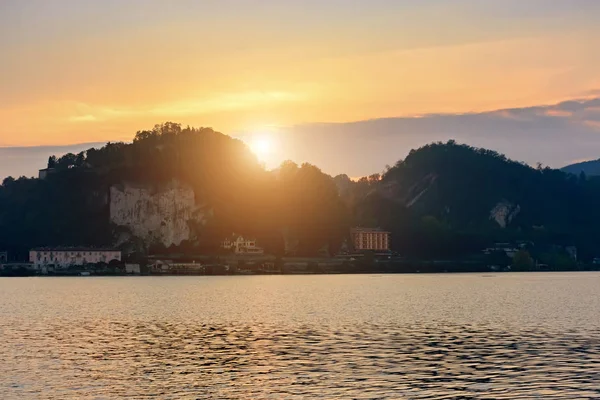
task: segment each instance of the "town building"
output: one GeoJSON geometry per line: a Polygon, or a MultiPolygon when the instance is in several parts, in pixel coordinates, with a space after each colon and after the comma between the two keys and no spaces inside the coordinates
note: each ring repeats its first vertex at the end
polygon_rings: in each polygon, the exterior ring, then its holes
{"type": "Polygon", "coordinates": [[[526,244],[521,244],[517,246],[509,243],[495,243],[494,246],[483,249],[483,253],[487,255],[503,253],[508,257],[512,259],[519,250],[525,248],[526,244]]]}
{"type": "Polygon", "coordinates": [[[176,262],[172,260],[157,260],[149,266],[149,270],[152,274],[156,274],[161,275],[161,274],[174,275],[193,275],[204,274],[205,270],[205,266],[201,263],[193,261],[194,262],[176,262]]]}
{"type": "Polygon", "coordinates": [[[229,250],[236,254],[260,255],[264,254],[264,249],[256,245],[256,240],[252,239],[247,239],[241,236],[235,236],[235,235],[231,238],[227,238],[222,242],[221,247],[225,249],[229,250]]]}
{"type": "Polygon", "coordinates": [[[140,264],[127,263],[126,265],[125,263],[125,270],[126,274],[135,275],[140,275],[141,273],[141,269],[140,264]]]}
{"type": "Polygon", "coordinates": [[[351,229],[351,241],[355,251],[365,251],[369,250],[376,251],[390,251],[390,232],[388,232],[378,228],[364,228],[359,227],[351,229]]]}
{"type": "Polygon", "coordinates": [[[149,265],[149,269],[151,273],[156,274],[164,274],[169,273],[173,264],[173,260],[156,260],[151,264],[149,265]]]}
{"type": "Polygon", "coordinates": [[[54,267],[54,269],[63,269],[72,266],[82,266],[88,264],[94,264],[103,262],[107,264],[114,260],[121,261],[121,251],[112,249],[84,248],[38,248],[30,250],[29,261],[35,265],[37,269],[43,270],[49,267],[54,267]]]}
{"type": "Polygon", "coordinates": [[[54,168],[46,168],[44,169],[40,169],[38,173],[38,178],[42,180],[47,178],[50,174],[52,174],[57,170],[54,168]]]}

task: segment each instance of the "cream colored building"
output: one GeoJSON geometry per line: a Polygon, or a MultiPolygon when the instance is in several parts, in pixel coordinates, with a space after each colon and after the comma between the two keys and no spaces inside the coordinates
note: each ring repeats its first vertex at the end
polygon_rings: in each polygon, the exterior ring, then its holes
{"type": "Polygon", "coordinates": [[[121,261],[121,252],[113,249],[74,248],[38,248],[30,250],[29,261],[35,265],[37,270],[43,267],[53,266],[59,269],[71,266],[82,266],[86,264],[94,264],[102,262],[109,263],[114,260],[121,261]]]}
{"type": "Polygon", "coordinates": [[[254,254],[259,255],[264,254],[264,249],[256,245],[256,240],[252,239],[247,239],[241,236],[234,237],[232,238],[228,238],[223,241],[221,247],[225,249],[231,250],[234,254],[254,254]]]}
{"type": "Polygon", "coordinates": [[[141,274],[141,269],[140,264],[125,264],[125,270],[126,274],[139,275],[141,274]]]}
{"type": "Polygon", "coordinates": [[[379,251],[390,251],[390,233],[377,228],[353,228],[351,231],[351,239],[354,249],[358,251],[370,250],[379,251]]]}

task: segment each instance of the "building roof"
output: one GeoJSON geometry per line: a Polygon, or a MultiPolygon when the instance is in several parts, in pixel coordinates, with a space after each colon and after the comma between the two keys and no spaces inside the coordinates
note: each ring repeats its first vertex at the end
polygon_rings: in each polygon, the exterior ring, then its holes
{"type": "Polygon", "coordinates": [[[367,232],[386,233],[391,233],[380,228],[368,228],[360,227],[356,227],[351,229],[352,232],[367,232]]]}
{"type": "Polygon", "coordinates": [[[29,251],[39,251],[50,252],[48,251],[57,252],[120,252],[120,250],[112,248],[107,248],[75,247],[40,247],[36,248],[33,248],[29,251]]]}

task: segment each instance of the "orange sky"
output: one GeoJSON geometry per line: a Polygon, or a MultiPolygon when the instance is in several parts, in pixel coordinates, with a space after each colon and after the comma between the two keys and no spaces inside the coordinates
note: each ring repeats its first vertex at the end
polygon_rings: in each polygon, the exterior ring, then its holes
{"type": "Polygon", "coordinates": [[[575,0],[556,5],[541,0],[492,2],[470,0],[417,2],[384,0],[347,2],[285,1],[266,0],[259,6],[250,1],[149,1],[26,0],[0,5],[0,120],[0,146],[62,144],[131,139],[135,131],[168,120],[196,126],[208,126],[235,136],[276,131],[278,127],[317,122],[347,122],[374,118],[439,113],[458,113],[554,103],[600,88],[600,31],[598,2],[575,0]]]}

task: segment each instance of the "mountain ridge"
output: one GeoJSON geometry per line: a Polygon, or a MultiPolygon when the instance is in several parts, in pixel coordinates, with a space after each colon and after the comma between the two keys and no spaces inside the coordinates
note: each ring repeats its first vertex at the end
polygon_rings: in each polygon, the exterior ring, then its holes
{"type": "Polygon", "coordinates": [[[392,249],[406,256],[424,259],[453,259],[470,256],[498,242],[534,241],[544,252],[554,251],[553,246],[578,246],[582,258],[589,260],[597,256],[595,238],[600,236],[600,178],[574,175],[550,168],[534,168],[491,150],[473,147],[453,141],[432,143],[410,151],[406,157],[384,171],[355,181],[344,175],[330,177],[314,165],[285,162],[273,172],[265,170],[243,142],[207,128],[182,128],[179,124],[165,123],[145,131],[138,131],[132,143],[110,143],[100,148],[48,159],[53,171],[46,179],[6,178],[0,186],[0,248],[15,252],[26,252],[30,247],[76,245],[81,246],[119,246],[126,252],[160,253],[168,249],[172,252],[218,254],[220,241],[232,232],[256,238],[267,252],[276,255],[290,254],[312,256],[326,249],[330,255],[336,254],[348,238],[351,226],[380,227],[392,232],[392,249]],[[114,189],[119,187],[134,188],[125,192],[114,189]]]}
{"type": "Polygon", "coordinates": [[[585,174],[589,176],[600,176],[600,158],[595,160],[589,160],[571,164],[561,168],[561,171],[577,175],[583,172],[585,174]]]}

